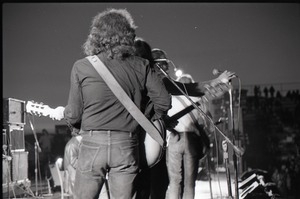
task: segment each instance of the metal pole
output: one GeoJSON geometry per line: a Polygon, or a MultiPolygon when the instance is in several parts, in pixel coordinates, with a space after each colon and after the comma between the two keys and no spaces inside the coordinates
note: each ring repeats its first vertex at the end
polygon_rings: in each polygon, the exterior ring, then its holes
{"type": "MultiPolygon", "coordinates": [[[[230,107],[231,129],[232,134],[233,138],[233,144],[237,144],[235,142],[235,135],[234,120],[233,103],[232,89],[230,86],[229,92],[229,96],[230,104],[229,102],[230,107]]],[[[238,172],[237,157],[235,151],[233,151],[233,163],[234,167],[235,181],[235,198],[238,199],[239,199],[238,184],[238,172]]],[[[231,81],[229,81],[229,84],[231,84],[231,81]]]]}
{"type": "Polygon", "coordinates": [[[210,164],[211,166],[210,157],[211,159],[210,154],[210,150],[207,154],[206,159],[207,157],[207,164],[208,176],[210,191],[211,199],[213,199],[212,188],[211,179],[211,175],[210,164]]]}
{"type": "Polygon", "coordinates": [[[38,158],[37,160],[38,155],[37,152],[38,154],[37,147],[37,142],[35,142],[35,148],[34,146],[35,152],[35,188],[36,188],[35,192],[35,196],[38,196],[38,168],[37,170],[38,166],[37,168],[38,162],[38,158]]]}
{"type": "Polygon", "coordinates": [[[222,142],[223,156],[225,164],[226,173],[228,192],[228,197],[231,199],[233,198],[232,194],[231,181],[230,171],[228,161],[228,145],[226,141],[227,140],[223,140],[222,142]]]}
{"type": "Polygon", "coordinates": [[[38,140],[37,135],[34,128],[33,123],[29,120],[31,128],[32,129],[35,140],[35,144],[34,148],[35,154],[35,181],[36,185],[35,186],[36,188],[35,195],[38,196],[38,165],[39,167],[38,163],[39,159],[38,158],[38,153],[42,151],[41,150],[38,140]]]}

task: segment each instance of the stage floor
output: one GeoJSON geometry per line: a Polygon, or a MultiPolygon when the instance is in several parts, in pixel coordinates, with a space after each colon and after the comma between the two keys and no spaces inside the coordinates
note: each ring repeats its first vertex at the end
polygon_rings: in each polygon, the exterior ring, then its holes
{"type": "MultiPolygon", "coordinates": [[[[209,180],[197,180],[196,183],[195,195],[195,199],[214,199],[221,198],[223,199],[228,198],[228,185],[226,178],[226,172],[215,172],[211,174],[211,189],[210,186],[209,180]]],[[[55,191],[51,191],[51,195],[49,195],[49,191],[48,186],[46,181],[42,181],[36,189],[36,185],[34,181],[32,181],[27,189],[23,190],[18,187],[14,186],[14,190],[16,197],[14,195],[12,190],[10,191],[10,195],[9,197],[6,190],[2,198],[39,198],[52,199],[57,199],[61,198],[61,194],[60,190],[55,191]],[[37,197],[34,195],[38,195],[37,197]]],[[[99,199],[108,199],[107,194],[105,188],[102,189],[99,199]]],[[[235,184],[234,180],[231,174],[231,185],[233,197],[235,194],[235,184]]],[[[65,199],[73,197],[64,196],[65,199]]]]}

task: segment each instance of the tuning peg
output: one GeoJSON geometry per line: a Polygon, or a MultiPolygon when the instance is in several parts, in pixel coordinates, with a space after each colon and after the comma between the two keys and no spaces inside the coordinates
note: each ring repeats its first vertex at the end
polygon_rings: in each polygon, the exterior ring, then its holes
{"type": "Polygon", "coordinates": [[[34,114],[39,117],[41,117],[41,114],[38,112],[36,110],[34,114]]]}

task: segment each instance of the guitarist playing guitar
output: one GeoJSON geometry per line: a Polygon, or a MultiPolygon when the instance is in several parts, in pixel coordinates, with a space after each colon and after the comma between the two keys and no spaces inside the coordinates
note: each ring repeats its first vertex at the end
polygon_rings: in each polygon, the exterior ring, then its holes
{"type": "MultiPolygon", "coordinates": [[[[209,149],[210,142],[205,132],[204,127],[210,128],[210,122],[206,121],[206,118],[201,115],[198,110],[193,110],[179,119],[177,126],[169,131],[167,153],[167,167],[169,179],[169,198],[190,198],[194,198],[195,194],[195,184],[198,173],[199,161],[209,149]]],[[[175,115],[180,110],[187,108],[192,103],[184,95],[176,96],[172,95],[172,108],[168,111],[168,115],[171,117],[175,115]]],[[[200,108],[204,113],[208,113],[207,101],[203,99],[202,100],[196,97],[190,97],[192,101],[200,101],[200,108]]],[[[177,81],[184,83],[194,82],[191,76],[187,74],[183,74],[177,81]]]]}

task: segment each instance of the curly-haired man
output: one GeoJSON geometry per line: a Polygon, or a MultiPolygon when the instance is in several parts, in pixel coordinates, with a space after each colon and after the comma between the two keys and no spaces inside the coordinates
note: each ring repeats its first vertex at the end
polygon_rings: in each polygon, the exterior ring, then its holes
{"type": "MultiPolygon", "coordinates": [[[[108,180],[111,198],[122,199],[127,199],[132,198],[134,191],[134,182],[139,171],[139,143],[138,136],[140,128],[137,122],[115,96],[87,59],[83,58],[75,62],[71,74],[71,84],[68,102],[61,117],[57,117],[54,119],[62,119],[63,116],[72,126],[81,123],[81,129],[79,133],[82,137],[77,166],[75,182],[74,195],[74,199],[89,199],[98,198],[106,176],[108,176],[108,180]]],[[[89,36],[83,46],[86,55],[97,55],[100,60],[104,63],[114,76],[134,103],[141,109],[143,98],[148,96],[154,104],[154,115],[153,120],[160,119],[164,117],[171,106],[171,98],[161,80],[150,70],[149,61],[140,57],[134,56],[134,47],[135,31],[136,27],[130,13],[123,9],[109,9],[95,16],[92,22],[89,36]]]]}

